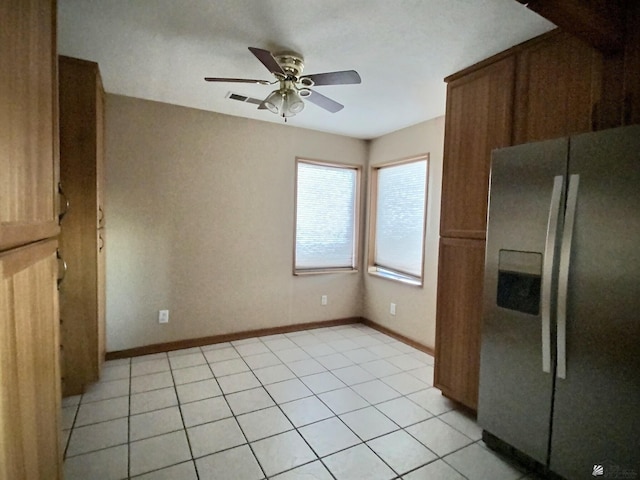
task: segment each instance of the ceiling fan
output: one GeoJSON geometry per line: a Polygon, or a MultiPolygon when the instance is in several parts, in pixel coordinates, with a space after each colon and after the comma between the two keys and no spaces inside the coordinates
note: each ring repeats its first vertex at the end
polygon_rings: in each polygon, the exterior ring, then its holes
{"type": "Polygon", "coordinates": [[[253,47],[248,48],[253,54],[275,77],[274,81],[250,79],[205,77],[205,81],[214,82],[251,83],[265,85],[279,85],[277,89],[272,91],[259,105],[257,109],[266,109],[285,118],[293,116],[302,111],[305,105],[303,98],[330,112],[335,113],[343,109],[343,105],[311,89],[313,87],[332,85],[361,84],[361,79],[358,73],[354,70],[331,72],[307,75],[302,75],[304,67],[304,60],[302,56],[293,52],[286,52],[273,54],[267,50],[253,47]]]}

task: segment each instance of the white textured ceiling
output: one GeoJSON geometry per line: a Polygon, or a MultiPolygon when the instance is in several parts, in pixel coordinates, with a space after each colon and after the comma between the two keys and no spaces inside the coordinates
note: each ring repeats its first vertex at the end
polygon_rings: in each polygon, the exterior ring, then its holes
{"type": "Polygon", "coordinates": [[[252,46],[273,51],[294,50],[304,55],[306,74],[353,69],[361,73],[362,85],[316,87],[319,92],[345,105],[343,110],[334,115],[308,102],[304,111],[287,121],[290,125],[366,139],[373,138],[444,114],[446,90],[443,78],[489,56],[551,29],[553,25],[513,0],[58,0],[58,41],[61,54],[99,62],[106,92],[153,100],[261,120],[282,123],[282,118],[249,104],[227,99],[228,92],[264,99],[274,87],[248,84],[216,84],[203,82],[205,76],[254,78],[272,80],[271,75],[246,47],[252,46]]]}

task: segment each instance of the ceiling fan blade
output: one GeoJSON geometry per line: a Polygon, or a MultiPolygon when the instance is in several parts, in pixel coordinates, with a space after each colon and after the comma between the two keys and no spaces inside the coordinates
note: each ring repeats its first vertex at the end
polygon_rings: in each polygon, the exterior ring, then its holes
{"type": "Polygon", "coordinates": [[[265,80],[249,79],[227,78],[209,77],[205,77],[204,80],[208,82],[219,82],[242,83],[246,83],[259,84],[268,85],[272,83],[265,80]]]}
{"type": "Polygon", "coordinates": [[[361,78],[355,70],[349,70],[347,71],[341,71],[307,75],[302,76],[301,79],[308,78],[313,81],[313,86],[334,85],[357,84],[361,84],[361,78]]]}
{"type": "Polygon", "coordinates": [[[279,73],[284,75],[285,73],[281,67],[273,56],[272,53],[266,50],[253,47],[248,47],[249,49],[256,57],[270,72],[275,73],[279,73]]]}
{"type": "Polygon", "coordinates": [[[343,109],[344,107],[343,105],[315,91],[311,90],[311,95],[305,98],[305,99],[330,112],[335,113],[343,109]]]}

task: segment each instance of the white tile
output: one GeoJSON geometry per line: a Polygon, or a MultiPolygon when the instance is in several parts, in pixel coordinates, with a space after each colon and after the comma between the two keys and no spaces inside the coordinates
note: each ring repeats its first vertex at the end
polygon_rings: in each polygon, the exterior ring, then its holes
{"type": "Polygon", "coordinates": [[[493,480],[516,480],[521,478],[526,472],[520,471],[504,461],[488,450],[476,444],[473,444],[445,457],[443,460],[465,476],[470,480],[483,480],[489,478],[493,480]]]}
{"type": "Polygon", "coordinates": [[[427,465],[404,476],[403,477],[404,480],[425,480],[429,479],[438,480],[467,480],[442,460],[438,460],[427,465]]]}
{"type": "Polygon", "coordinates": [[[367,442],[370,448],[375,452],[394,470],[400,475],[426,464],[436,459],[436,455],[404,431],[400,430],[367,442]]]}
{"type": "Polygon", "coordinates": [[[413,370],[406,371],[411,375],[417,378],[430,386],[433,386],[434,372],[434,367],[429,365],[424,367],[413,370]]]}
{"type": "Polygon", "coordinates": [[[222,395],[222,392],[218,385],[217,381],[214,379],[207,380],[180,385],[176,387],[180,403],[187,403],[213,397],[222,395]]]}
{"type": "Polygon", "coordinates": [[[73,429],[71,435],[67,452],[67,456],[72,456],[109,447],[127,443],[128,439],[128,422],[126,418],[122,418],[73,429]]]}
{"type": "Polygon", "coordinates": [[[286,363],[307,359],[311,358],[305,351],[298,347],[289,349],[281,350],[275,352],[276,356],[282,361],[286,363]]]}
{"type": "Polygon", "coordinates": [[[77,406],[80,402],[82,395],[73,395],[75,396],[70,396],[62,398],[61,406],[64,407],[77,406]]]}
{"type": "Polygon", "coordinates": [[[348,387],[336,390],[317,395],[334,413],[338,415],[361,408],[365,407],[369,405],[365,400],[348,387]]]}
{"type": "Polygon", "coordinates": [[[131,378],[131,393],[134,394],[173,386],[173,378],[170,371],[157,373],[131,378]]]}
{"type": "Polygon", "coordinates": [[[299,429],[300,434],[301,434],[320,458],[360,443],[362,441],[341,421],[336,416],[319,422],[308,425],[299,429]]]}
{"type": "Polygon", "coordinates": [[[197,354],[201,353],[201,351],[200,347],[191,347],[189,348],[175,350],[167,352],[168,357],[170,358],[180,356],[193,354],[197,354]]]}
{"type": "Polygon", "coordinates": [[[427,364],[417,359],[410,354],[406,354],[387,358],[388,361],[399,368],[403,370],[410,370],[420,368],[426,366],[427,364]]]}
{"type": "Polygon", "coordinates": [[[324,419],[328,418],[334,415],[332,411],[325,406],[317,397],[312,396],[279,405],[281,408],[294,425],[298,427],[324,419]]]}
{"type": "Polygon", "coordinates": [[[170,365],[168,360],[165,356],[165,358],[154,360],[150,360],[133,364],[131,367],[131,377],[137,377],[143,375],[147,375],[155,373],[164,372],[170,370],[170,365]]]}
{"type": "Polygon", "coordinates": [[[417,405],[405,397],[401,397],[383,403],[377,404],[375,407],[383,413],[397,424],[403,428],[408,426],[425,420],[432,417],[432,414],[417,405]]]}
{"type": "Polygon", "coordinates": [[[228,360],[241,357],[240,356],[234,347],[229,347],[227,348],[223,348],[212,350],[205,351],[204,354],[205,357],[209,363],[217,362],[225,360],[228,360]]]}
{"type": "Polygon", "coordinates": [[[243,372],[218,378],[218,381],[223,393],[227,394],[250,389],[260,386],[260,383],[256,377],[250,372],[243,372]]]}
{"type": "Polygon", "coordinates": [[[435,415],[439,415],[448,411],[455,409],[456,405],[450,400],[443,396],[440,390],[433,387],[428,389],[417,392],[408,396],[409,399],[435,415]]]}
{"type": "Polygon", "coordinates": [[[134,480],[198,480],[197,475],[193,461],[188,461],[183,463],[138,476],[134,477],[134,480]]]}
{"type": "Polygon", "coordinates": [[[162,352],[158,353],[139,356],[131,358],[131,363],[132,365],[138,363],[162,359],[166,359],[168,358],[166,353],[165,352],[162,352]]]}
{"type": "Polygon", "coordinates": [[[317,330],[312,333],[321,340],[326,343],[343,339],[344,337],[337,331],[331,330],[328,328],[322,328],[324,329],[317,330]]]}
{"type": "Polygon", "coordinates": [[[316,394],[338,389],[347,386],[330,372],[323,372],[307,376],[301,378],[301,381],[312,391],[316,394]]]}
{"type": "Polygon", "coordinates": [[[178,404],[174,388],[172,387],[162,389],[140,393],[131,395],[130,400],[130,413],[131,415],[173,406],[178,404]]]}
{"type": "Polygon", "coordinates": [[[194,458],[214,453],[246,443],[245,438],[237,422],[233,417],[193,427],[187,429],[188,434],[194,458]]]}
{"type": "Polygon", "coordinates": [[[467,445],[473,441],[437,418],[432,418],[406,428],[406,431],[439,456],[443,456],[467,445]]]}
{"type": "Polygon", "coordinates": [[[347,385],[352,385],[369,381],[375,378],[369,373],[367,371],[356,365],[353,366],[332,370],[332,373],[347,385]]]}
{"type": "Polygon", "coordinates": [[[332,476],[320,461],[317,461],[310,463],[273,477],[272,480],[305,480],[303,479],[312,480],[333,480],[332,476]]]}
{"type": "Polygon", "coordinates": [[[237,419],[248,441],[252,442],[257,440],[293,429],[293,426],[279,408],[275,407],[272,407],[238,416],[237,419]]]}
{"type": "Polygon", "coordinates": [[[378,345],[368,347],[368,350],[379,358],[384,358],[397,356],[402,354],[401,351],[388,344],[382,344],[378,345]]]}
{"type": "Polygon", "coordinates": [[[414,351],[412,354],[413,357],[426,364],[432,366],[434,365],[434,357],[431,355],[425,352],[419,351],[414,351]]]}
{"type": "Polygon", "coordinates": [[[266,389],[273,398],[276,403],[283,403],[309,396],[313,394],[299,379],[293,379],[268,385],[265,386],[266,389]]]}
{"type": "Polygon", "coordinates": [[[253,450],[257,458],[268,477],[309,462],[317,458],[302,438],[299,433],[295,431],[287,432],[252,443],[253,450]]]}
{"type": "Polygon", "coordinates": [[[137,441],[130,444],[130,474],[133,476],[170,466],[190,459],[191,457],[185,432],[183,430],[174,432],[137,441]]]}
{"type": "Polygon", "coordinates": [[[229,342],[222,342],[218,343],[202,346],[200,348],[203,353],[215,350],[227,349],[232,347],[232,344],[229,342]]]}
{"type": "Polygon", "coordinates": [[[275,405],[275,403],[264,388],[260,387],[227,395],[226,398],[229,405],[235,415],[239,415],[269,407],[275,405]]]}
{"type": "Polygon", "coordinates": [[[270,352],[269,353],[265,353],[243,357],[245,361],[252,369],[256,369],[281,364],[282,362],[274,353],[270,352]]]}
{"type": "Polygon", "coordinates": [[[183,429],[183,424],[181,415],[178,407],[170,407],[168,408],[131,416],[129,421],[130,423],[130,441],[134,441],[179,430],[183,429]]]}
{"type": "Polygon", "coordinates": [[[126,365],[103,367],[100,373],[100,381],[104,382],[122,379],[128,379],[130,376],[130,367],[127,363],[126,365]]]}
{"type": "Polygon", "coordinates": [[[398,374],[389,376],[382,378],[382,381],[397,391],[404,395],[407,395],[428,388],[430,386],[407,373],[403,372],[398,374]]]}
{"type": "Polygon", "coordinates": [[[360,332],[358,335],[352,338],[352,341],[361,347],[368,347],[381,344],[382,342],[375,338],[368,335],[362,335],[360,332]]]}
{"type": "Polygon", "coordinates": [[[298,346],[288,338],[285,337],[272,340],[263,340],[263,342],[271,351],[275,352],[279,351],[294,348],[298,346]]]}
{"type": "Polygon", "coordinates": [[[111,381],[93,383],[82,396],[81,401],[83,403],[102,400],[129,395],[129,380],[126,379],[111,381]]]}
{"type": "Polygon", "coordinates": [[[391,346],[394,348],[403,353],[414,353],[418,351],[413,347],[409,345],[399,341],[395,340],[392,341],[387,344],[391,346]]]}
{"type": "Polygon", "coordinates": [[[235,346],[236,349],[239,354],[244,357],[254,355],[265,353],[270,353],[270,351],[263,343],[258,341],[258,342],[251,343],[247,344],[243,344],[235,346]]]}
{"type": "Polygon", "coordinates": [[[234,340],[230,342],[234,347],[236,347],[240,345],[244,345],[248,344],[257,343],[261,340],[257,337],[250,337],[248,338],[241,339],[237,340],[234,340]]]}
{"type": "Polygon", "coordinates": [[[313,357],[324,356],[337,353],[336,350],[331,347],[325,343],[316,343],[310,345],[302,346],[303,350],[313,357]]]}
{"type": "Polygon", "coordinates": [[[176,385],[180,385],[204,380],[209,379],[214,377],[208,365],[200,365],[180,369],[173,371],[173,377],[176,385]]]}
{"type": "Polygon", "coordinates": [[[75,425],[77,427],[128,416],[129,414],[129,397],[119,397],[100,401],[81,404],[76,418],[75,425]]]}
{"type": "Polygon", "coordinates": [[[378,378],[396,374],[402,372],[402,370],[383,359],[379,359],[361,364],[360,366],[367,371],[378,378]]]}
{"type": "Polygon", "coordinates": [[[355,350],[347,351],[342,352],[344,356],[353,362],[358,364],[373,361],[380,358],[365,348],[360,348],[355,350]]]}
{"type": "Polygon", "coordinates": [[[290,338],[295,344],[301,347],[304,347],[321,343],[319,339],[308,331],[304,333],[295,337],[290,338]]]}
{"type": "MultiPolygon", "coordinates": [[[[61,429],[72,429],[78,409],[78,404],[70,406],[64,407],[61,409],[62,413],[61,420],[61,429]]],[[[125,399],[128,397],[121,397],[125,399]]],[[[92,405],[90,403],[86,405],[92,405]]]]}
{"type": "Polygon", "coordinates": [[[371,404],[376,404],[401,396],[398,392],[379,380],[373,380],[371,381],[355,385],[351,388],[371,404]]]}
{"type": "Polygon", "coordinates": [[[315,359],[326,368],[332,370],[354,365],[355,364],[341,353],[335,353],[323,356],[319,356],[315,359]]]}
{"type": "Polygon", "coordinates": [[[362,440],[366,441],[393,431],[398,430],[399,427],[376,409],[373,407],[366,408],[346,413],[339,416],[362,440]]]}
{"type": "Polygon", "coordinates": [[[388,480],[396,477],[395,473],[386,465],[365,445],[359,445],[332,455],[324,459],[324,463],[338,480],[388,480]]]}
{"type": "Polygon", "coordinates": [[[189,427],[218,420],[232,416],[232,413],[223,395],[216,397],[189,403],[181,405],[181,408],[185,426],[189,427]]]}
{"type": "Polygon", "coordinates": [[[207,360],[201,352],[196,352],[198,353],[193,353],[175,356],[170,356],[170,364],[172,369],[179,369],[194,366],[201,365],[207,363],[207,360]]]}
{"type": "Polygon", "coordinates": [[[343,339],[332,341],[328,344],[338,352],[344,352],[354,350],[361,348],[361,346],[351,340],[343,338],[343,339]]]}
{"type": "Polygon", "coordinates": [[[473,417],[465,412],[453,410],[439,416],[438,418],[475,441],[482,439],[482,428],[478,425],[473,417]]]}
{"type": "Polygon", "coordinates": [[[249,366],[241,359],[239,358],[237,359],[233,359],[210,363],[211,369],[216,377],[218,377],[244,372],[250,370],[249,366]]]}
{"type": "Polygon", "coordinates": [[[274,383],[290,379],[295,378],[295,375],[286,366],[281,364],[263,368],[253,370],[253,372],[263,385],[274,383]]]}
{"type": "Polygon", "coordinates": [[[309,359],[288,363],[287,365],[294,373],[296,375],[300,377],[322,372],[327,370],[321,364],[314,359],[309,358],[309,359]]]}
{"type": "Polygon", "coordinates": [[[64,478],[67,480],[87,480],[91,479],[110,480],[119,480],[127,478],[128,462],[128,450],[127,445],[122,445],[78,456],[67,458],[64,463],[64,478]]]}
{"type": "MultiPolygon", "coordinates": [[[[263,472],[258,464],[249,447],[245,445],[211,455],[196,460],[200,480],[220,480],[224,479],[243,480],[259,480],[264,478],[263,472]]],[[[180,478],[182,477],[175,477],[176,480],[180,478]]]]}

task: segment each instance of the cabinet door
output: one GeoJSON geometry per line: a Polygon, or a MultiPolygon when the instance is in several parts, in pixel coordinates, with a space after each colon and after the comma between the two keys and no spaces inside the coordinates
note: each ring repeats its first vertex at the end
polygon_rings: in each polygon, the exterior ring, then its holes
{"type": "Polygon", "coordinates": [[[511,134],[515,60],[512,55],[486,67],[452,81],[448,84],[443,173],[441,219],[440,236],[484,239],[485,235],[491,151],[495,148],[511,145],[511,134]]]}
{"type": "Polygon", "coordinates": [[[592,130],[592,110],[600,95],[602,55],[585,43],[567,33],[560,32],[556,35],[548,36],[522,50],[518,55],[516,79],[516,108],[514,132],[514,144],[518,144],[561,137],[592,130]]]}
{"type": "Polygon", "coordinates": [[[640,29],[636,26],[640,25],[640,2],[629,2],[627,9],[627,21],[626,42],[624,64],[625,114],[625,124],[640,124],[640,29]]]}
{"type": "Polygon", "coordinates": [[[0,254],[0,358],[0,381],[2,385],[0,400],[0,478],[34,480],[60,478],[61,458],[59,444],[60,391],[58,357],[58,305],[56,283],[57,268],[55,256],[56,240],[48,240],[0,254]]]}
{"type": "Polygon", "coordinates": [[[477,406],[479,373],[480,347],[485,241],[475,240],[441,238],[439,254],[439,275],[437,305],[435,373],[435,385],[447,396],[475,410],[477,406]]]}
{"type": "Polygon", "coordinates": [[[0,1],[0,56],[2,63],[0,74],[0,193],[0,251],[33,241],[54,236],[58,234],[56,198],[57,180],[55,131],[57,102],[55,100],[56,70],[55,19],[55,3],[49,0],[28,1],[0,1]]]}

